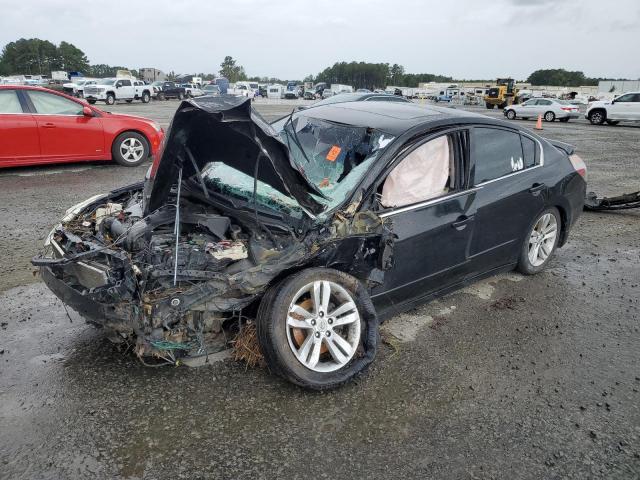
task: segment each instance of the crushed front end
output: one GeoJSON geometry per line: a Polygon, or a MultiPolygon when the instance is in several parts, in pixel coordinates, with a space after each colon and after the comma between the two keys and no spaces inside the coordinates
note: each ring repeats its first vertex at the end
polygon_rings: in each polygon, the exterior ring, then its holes
{"type": "Polygon", "coordinates": [[[153,166],[150,179],[91,199],[72,209],[48,237],[46,250],[32,260],[48,287],[66,304],[84,316],[88,322],[105,329],[112,340],[128,344],[140,358],[176,364],[180,358],[204,356],[227,348],[242,323],[253,317],[264,291],[288,274],[307,267],[324,266],[346,271],[371,286],[381,282],[383,270],[390,266],[393,237],[389,226],[372,212],[339,211],[320,220],[313,216],[319,209],[315,195],[297,171],[289,170],[286,148],[267,135],[259,136],[255,131],[267,128],[252,120],[249,102],[214,108],[203,117],[214,121],[196,124],[208,126],[210,132],[224,134],[232,145],[233,156],[212,147],[216,161],[211,163],[210,148],[193,140],[193,120],[202,120],[202,109],[193,109],[194,102],[185,102],[174,120],[161,161],[153,166]],[[232,162],[256,157],[264,154],[262,173],[251,178],[252,189],[242,187],[243,173],[257,171],[255,164],[237,165],[232,162]],[[232,172],[237,182],[220,185],[230,165],[238,168],[232,172]],[[243,130],[236,139],[228,130],[229,126],[243,130]]]}

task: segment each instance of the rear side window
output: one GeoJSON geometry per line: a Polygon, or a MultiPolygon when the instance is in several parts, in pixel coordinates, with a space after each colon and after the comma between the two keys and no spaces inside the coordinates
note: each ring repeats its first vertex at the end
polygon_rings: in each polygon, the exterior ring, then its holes
{"type": "Polygon", "coordinates": [[[23,113],[17,94],[16,90],[0,90],[0,114],[6,114],[23,113]]]}
{"type": "Polygon", "coordinates": [[[525,169],[521,137],[518,133],[494,128],[476,127],[473,131],[472,153],[475,164],[474,184],[476,185],[525,169]]]}

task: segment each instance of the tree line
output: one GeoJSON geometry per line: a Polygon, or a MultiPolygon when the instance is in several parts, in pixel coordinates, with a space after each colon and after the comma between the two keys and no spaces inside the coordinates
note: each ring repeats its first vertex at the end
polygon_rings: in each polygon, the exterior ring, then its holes
{"type": "Polygon", "coordinates": [[[527,78],[527,82],[533,85],[564,86],[593,86],[598,85],[598,82],[602,80],[623,80],[625,79],[620,79],[593,77],[588,77],[581,71],[568,71],[564,69],[541,69],[535,71],[527,78]]]}
{"type": "MultiPolygon", "coordinates": [[[[23,38],[5,45],[0,55],[0,75],[26,74],[31,75],[50,75],[52,71],[77,71],[93,77],[108,77],[116,75],[117,70],[128,69],[122,66],[114,66],[103,64],[91,65],[87,57],[83,51],[71,43],[62,40],[58,46],[49,41],[36,38],[27,39],[23,38]]],[[[131,70],[133,74],[137,75],[136,70],[131,70]]]]}

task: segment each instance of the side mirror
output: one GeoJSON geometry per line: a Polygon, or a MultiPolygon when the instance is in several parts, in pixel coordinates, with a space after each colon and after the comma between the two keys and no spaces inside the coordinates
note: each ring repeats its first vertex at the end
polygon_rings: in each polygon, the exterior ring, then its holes
{"type": "Polygon", "coordinates": [[[90,107],[86,106],[84,106],[82,111],[83,115],[89,117],[93,117],[94,115],[93,111],[90,107]]]}

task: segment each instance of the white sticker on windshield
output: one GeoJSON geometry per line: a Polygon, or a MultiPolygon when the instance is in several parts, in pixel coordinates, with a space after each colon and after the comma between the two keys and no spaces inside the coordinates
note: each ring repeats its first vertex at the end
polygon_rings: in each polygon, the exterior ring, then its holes
{"type": "Polygon", "coordinates": [[[393,139],[395,137],[386,137],[383,135],[381,135],[378,139],[378,149],[382,149],[386,147],[393,139]]]}

